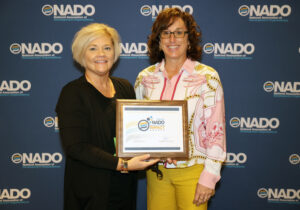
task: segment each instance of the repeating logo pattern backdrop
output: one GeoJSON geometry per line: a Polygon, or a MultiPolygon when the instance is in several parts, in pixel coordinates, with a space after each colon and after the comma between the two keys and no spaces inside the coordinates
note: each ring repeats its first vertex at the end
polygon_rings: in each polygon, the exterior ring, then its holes
{"type": "MultiPolygon", "coordinates": [[[[246,0],[228,1],[207,0],[203,1],[192,0],[144,1],[122,1],[112,0],[104,3],[96,0],[82,1],[19,1],[16,7],[15,1],[2,1],[0,23],[2,28],[0,53],[2,68],[0,72],[0,128],[0,162],[1,166],[0,181],[0,209],[30,209],[61,210],[63,205],[63,190],[64,156],[59,140],[57,118],[54,111],[58,96],[63,85],[81,75],[73,62],[70,47],[75,32],[88,23],[101,22],[110,25],[118,30],[122,39],[120,59],[115,68],[113,74],[127,79],[133,84],[138,72],[149,65],[147,54],[147,39],[153,22],[161,10],[167,7],[176,7],[193,14],[203,33],[203,57],[202,62],[217,69],[221,78],[225,92],[228,153],[223,169],[221,182],[217,186],[217,191],[209,206],[211,210],[300,209],[300,136],[299,132],[300,106],[300,11],[300,2],[291,0],[251,1],[246,0]]],[[[139,183],[137,208],[141,210],[146,209],[146,182],[142,174],[139,183]]]]}

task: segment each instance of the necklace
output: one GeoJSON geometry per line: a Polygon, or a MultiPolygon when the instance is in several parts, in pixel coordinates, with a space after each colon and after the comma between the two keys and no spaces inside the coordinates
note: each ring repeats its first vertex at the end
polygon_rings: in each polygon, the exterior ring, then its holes
{"type": "Polygon", "coordinates": [[[108,83],[105,87],[95,82],[93,82],[86,74],[86,78],[89,83],[94,87],[103,95],[106,97],[111,98],[114,96],[115,92],[114,86],[112,81],[109,77],[108,80],[106,83],[108,83]]]}

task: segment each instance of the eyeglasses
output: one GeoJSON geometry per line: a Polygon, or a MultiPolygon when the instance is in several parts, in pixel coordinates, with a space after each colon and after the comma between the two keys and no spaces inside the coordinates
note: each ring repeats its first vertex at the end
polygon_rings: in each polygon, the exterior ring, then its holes
{"type": "Polygon", "coordinates": [[[172,37],[171,36],[171,34],[173,34],[175,38],[183,38],[185,35],[186,33],[187,35],[188,31],[173,31],[173,32],[165,30],[166,31],[162,31],[160,35],[160,37],[164,39],[172,37]]]}

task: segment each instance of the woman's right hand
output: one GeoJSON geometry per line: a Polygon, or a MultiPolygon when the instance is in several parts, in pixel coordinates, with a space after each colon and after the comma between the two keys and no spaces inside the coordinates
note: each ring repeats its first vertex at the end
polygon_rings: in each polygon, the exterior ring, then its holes
{"type": "MultiPolygon", "coordinates": [[[[148,154],[144,154],[146,155],[142,155],[134,157],[129,160],[128,161],[128,170],[130,171],[139,170],[143,170],[148,167],[158,162],[161,159],[150,159],[150,155],[148,154]]],[[[119,164],[118,162],[117,170],[121,170],[121,164],[122,160],[123,159],[119,158],[119,164]]]]}

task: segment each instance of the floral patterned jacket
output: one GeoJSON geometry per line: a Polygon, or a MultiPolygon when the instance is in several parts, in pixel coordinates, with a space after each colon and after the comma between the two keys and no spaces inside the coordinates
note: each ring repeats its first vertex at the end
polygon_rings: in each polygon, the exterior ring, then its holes
{"type": "Polygon", "coordinates": [[[197,164],[204,164],[204,169],[199,178],[199,183],[210,188],[214,189],[221,176],[220,175],[221,166],[226,157],[226,143],[224,99],[223,90],[217,71],[210,67],[201,63],[187,59],[180,70],[178,74],[174,76],[169,80],[166,75],[164,67],[164,60],[160,63],[148,67],[139,73],[135,83],[135,90],[137,99],[144,100],[187,100],[188,104],[189,140],[189,159],[185,161],[178,161],[177,167],[172,164],[164,164],[168,168],[172,168],[176,167],[181,168],[188,167],[197,164]]]}

